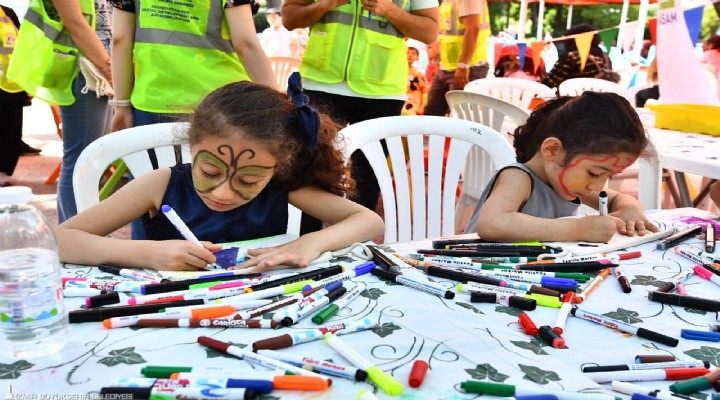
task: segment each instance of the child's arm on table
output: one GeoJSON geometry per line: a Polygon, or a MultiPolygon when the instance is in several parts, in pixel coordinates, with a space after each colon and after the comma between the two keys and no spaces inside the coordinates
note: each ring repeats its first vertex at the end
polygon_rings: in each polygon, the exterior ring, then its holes
{"type": "MultiPolygon", "coordinates": [[[[659,229],[649,221],[643,212],[643,209],[639,201],[632,196],[614,191],[615,190],[605,189],[608,196],[608,208],[609,214],[615,221],[618,232],[624,235],[633,236],[636,230],[640,236],[644,236],[648,230],[656,233],[659,229]]],[[[583,203],[597,209],[599,205],[598,192],[594,192],[589,196],[580,197],[583,203]]]]}
{"type": "Polygon", "coordinates": [[[495,241],[582,241],[600,242],[607,241],[617,231],[612,218],[597,216],[589,216],[581,218],[554,219],[536,217],[520,212],[530,195],[531,187],[531,179],[526,172],[516,168],[509,168],[504,170],[497,176],[493,190],[481,208],[478,218],[477,232],[483,239],[495,241]]]}
{"type": "Polygon", "coordinates": [[[254,267],[259,271],[278,265],[292,265],[302,267],[306,267],[323,252],[335,250],[349,246],[355,243],[370,240],[384,233],[384,224],[380,216],[374,212],[354,202],[315,187],[304,187],[289,193],[289,202],[308,214],[331,225],[319,231],[306,234],[295,240],[281,246],[249,250],[248,254],[254,257],[235,267],[239,269],[254,267]]]}
{"type": "Polygon", "coordinates": [[[151,210],[157,213],[170,176],[170,170],[166,168],[145,174],[130,182],[104,201],[66,221],[56,229],[61,262],[91,265],[105,264],[166,270],[195,270],[216,261],[211,251],[220,251],[221,246],[205,242],[203,248],[189,241],[183,240],[160,241],[142,240],[127,240],[105,237],[151,210]]]}

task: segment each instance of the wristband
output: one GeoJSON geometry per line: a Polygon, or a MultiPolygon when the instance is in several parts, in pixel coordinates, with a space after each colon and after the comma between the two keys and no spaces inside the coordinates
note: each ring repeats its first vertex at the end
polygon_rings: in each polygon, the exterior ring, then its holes
{"type": "Polygon", "coordinates": [[[468,64],[460,62],[459,64],[458,62],[458,67],[456,68],[461,69],[468,69],[471,67],[468,64]]]}
{"type": "Polygon", "coordinates": [[[131,100],[120,100],[112,99],[108,101],[108,104],[115,107],[131,107],[131,100]]]}

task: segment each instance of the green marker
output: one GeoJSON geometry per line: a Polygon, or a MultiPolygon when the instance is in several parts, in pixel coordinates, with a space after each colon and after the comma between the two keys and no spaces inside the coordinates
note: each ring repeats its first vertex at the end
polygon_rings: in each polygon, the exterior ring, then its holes
{"type": "Polygon", "coordinates": [[[673,392],[681,394],[688,394],[711,388],[714,382],[720,380],[720,368],[718,368],[705,375],[675,383],[669,386],[669,389],[673,392]]]}
{"type": "Polygon", "coordinates": [[[353,289],[334,302],[334,303],[327,306],[314,315],[311,319],[313,323],[318,324],[322,324],[329,319],[336,313],[352,301],[356,297],[364,291],[364,287],[359,286],[361,285],[356,285],[353,289]]]}
{"type": "MultiPolygon", "coordinates": [[[[181,372],[198,374],[203,375],[220,375],[218,374],[234,376],[232,375],[243,376],[248,374],[248,369],[227,368],[217,367],[196,367],[174,366],[146,366],[141,369],[141,374],[147,378],[166,379],[170,379],[172,374],[181,372]]],[[[289,375],[287,371],[285,375],[289,375]]]]}
{"type": "Polygon", "coordinates": [[[523,387],[511,385],[468,380],[460,384],[462,389],[469,393],[484,394],[502,397],[527,396],[534,395],[552,395],[556,396],[558,400],[622,400],[622,398],[607,394],[595,393],[589,393],[569,392],[548,390],[541,388],[523,387]]]}
{"type": "Polygon", "coordinates": [[[217,285],[225,283],[225,281],[209,281],[211,282],[206,282],[189,285],[188,290],[207,288],[217,285]]]}

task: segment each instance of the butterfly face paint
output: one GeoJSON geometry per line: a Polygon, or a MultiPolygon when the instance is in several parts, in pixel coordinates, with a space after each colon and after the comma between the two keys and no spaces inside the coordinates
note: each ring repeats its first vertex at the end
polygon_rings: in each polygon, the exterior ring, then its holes
{"type": "Polygon", "coordinates": [[[585,156],[581,156],[576,158],[570,163],[561,169],[558,178],[558,184],[563,192],[558,192],[569,200],[574,199],[579,196],[585,196],[595,191],[601,190],[610,177],[619,173],[632,164],[638,158],[628,153],[619,153],[614,155],[602,156],[596,158],[585,156]]]}
{"type": "Polygon", "coordinates": [[[236,156],[234,147],[227,144],[222,144],[217,147],[217,154],[204,149],[198,151],[193,160],[192,166],[194,187],[200,194],[210,194],[228,181],[232,192],[244,200],[249,201],[256,197],[265,187],[272,177],[275,169],[274,165],[270,166],[254,165],[256,153],[253,149],[243,149],[236,156]]]}

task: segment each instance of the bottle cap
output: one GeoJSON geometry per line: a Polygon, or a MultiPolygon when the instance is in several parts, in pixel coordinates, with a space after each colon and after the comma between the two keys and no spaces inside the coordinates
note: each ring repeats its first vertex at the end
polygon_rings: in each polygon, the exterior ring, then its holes
{"type": "Polygon", "coordinates": [[[32,200],[32,189],[28,187],[20,186],[14,186],[8,187],[0,188],[0,205],[16,205],[30,203],[32,200]]]}

